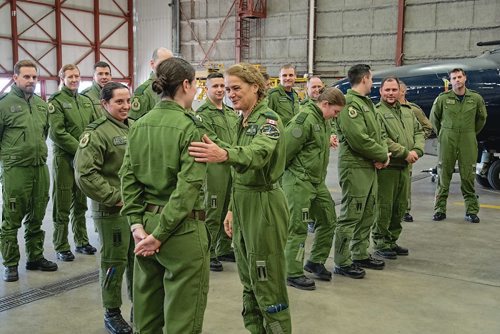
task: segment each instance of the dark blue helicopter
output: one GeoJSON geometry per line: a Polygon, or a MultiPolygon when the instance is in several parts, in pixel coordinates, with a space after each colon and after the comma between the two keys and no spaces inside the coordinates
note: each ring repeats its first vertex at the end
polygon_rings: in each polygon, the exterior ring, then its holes
{"type": "MultiPolygon", "coordinates": [[[[390,75],[396,76],[406,83],[408,88],[406,97],[409,101],[417,103],[429,117],[433,102],[440,93],[451,88],[448,79],[448,71],[454,68],[461,68],[465,70],[467,77],[466,87],[477,92],[484,98],[488,113],[487,123],[478,136],[479,155],[476,170],[476,179],[481,185],[500,190],[500,48],[492,51],[488,51],[477,58],[460,59],[421,64],[402,66],[373,72],[373,86],[370,96],[376,104],[380,98],[379,88],[383,78],[390,75]]],[[[346,78],[333,84],[345,93],[350,86],[346,78]]],[[[500,40],[490,42],[478,43],[479,46],[500,44],[500,40]]]]}

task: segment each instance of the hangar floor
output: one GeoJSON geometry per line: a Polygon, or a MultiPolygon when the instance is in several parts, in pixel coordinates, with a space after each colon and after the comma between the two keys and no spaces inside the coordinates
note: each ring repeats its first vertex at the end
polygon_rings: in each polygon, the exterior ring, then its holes
{"type": "MultiPolygon", "coordinates": [[[[410,249],[410,256],[387,261],[384,271],[369,271],[364,279],[358,280],[337,276],[330,282],[318,282],[316,291],[305,291],[289,288],[294,333],[341,333],[346,334],[363,333],[441,333],[468,334],[472,333],[493,334],[500,333],[500,231],[500,192],[477,187],[481,205],[481,224],[464,223],[464,209],[458,174],[453,177],[450,197],[448,203],[448,219],[438,223],[431,220],[435,184],[430,181],[430,176],[419,171],[436,165],[436,157],[427,155],[416,163],[413,179],[413,223],[405,223],[400,244],[410,249]]],[[[76,260],[71,263],[58,262],[60,270],[52,273],[26,272],[24,253],[20,263],[20,281],[11,283],[0,281],[0,333],[69,333],[104,334],[99,288],[97,281],[97,256],[76,255],[76,260]]],[[[241,288],[235,263],[224,263],[224,272],[211,273],[207,309],[205,314],[204,333],[245,333],[241,317],[241,288]]],[[[328,183],[336,203],[340,203],[340,191],[337,180],[337,155],[332,153],[328,183]]],[[[55,260],[51,239],[51,203],[43,225],[46,231],[45,254],[48,259],[55,260]]],[[[98,245],[97,235],[93,231],[92,219],[88,218],[88,229],[94,246],[98,245]]],[[[127,301],[121,310],[126,316],[129,311],[130,305],[127,301]]],[[[326,268],[332,270],[333,260],[329,257],[326,268]]],[[[23,253],[22,236],[20,232],[21,249],[23,253]]],[[[312,235],[307,240],[310,247],[312,235]]]]}

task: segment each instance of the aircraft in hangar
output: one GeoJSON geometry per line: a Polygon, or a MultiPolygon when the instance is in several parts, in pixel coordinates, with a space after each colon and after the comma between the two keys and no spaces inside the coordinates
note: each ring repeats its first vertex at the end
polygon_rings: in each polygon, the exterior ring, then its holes
{"type": "MultiPolygon", "coordinates": [[[[467,78],[466,86],[480,94],[484,99],[487,109],[488,115],[486,124],[477,137],[478,141],[478,159],[476,169],[476,181],[483,186],[500,190],[500,48],[484,53],[476,58],[458,59],[422,64],[407,65],[373,72],[373,87],[370,95],[376,104],[380,98],[379,88],[383,78],[390,75],[398,76],[408,87],[406,98],[410,101],[418,104],[424,111],[428,117],[434,100],[442,92],[452,88],[448,80],[448,71],[454,68],[462,68],[466,72],[467,78]]],[[[346,78],[332,84],[345,92],[351,87],[346,78]]],[[[477,43],[478,46],[489,45],[500,45],[500,41],[483,42],[477,43]]]]}

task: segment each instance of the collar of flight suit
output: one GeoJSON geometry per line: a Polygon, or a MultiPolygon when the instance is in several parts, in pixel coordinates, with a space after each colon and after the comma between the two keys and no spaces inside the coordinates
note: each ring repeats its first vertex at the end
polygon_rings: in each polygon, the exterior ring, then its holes
{"type": "Polygon", "coordinates": [[[72,97],[76,97],[78,94],[78,90],[77,90],[74,92],[68,88],[68,87],[63,84],[62,89],[61,87],[61,92],[65,93],[67,95],[72,97]]]}
{"type": "Polygon", "coordinates": [[[107,119],[115,125],[121,128],[127,129],[129,128],[128,124],[126,124],[123,122],[121,122],[114,118],[108,111],[103,108],[105,111],[104,113],[107,119]]]}
{"type": "Polygon", "coordinates": [[[27,99],[24,92],[15,84],[14,83],[11,87],[11,91],[14,92],[12,93],[26,101],[28,101],[32,98],[34,94],[31,94],[27,99]]]}

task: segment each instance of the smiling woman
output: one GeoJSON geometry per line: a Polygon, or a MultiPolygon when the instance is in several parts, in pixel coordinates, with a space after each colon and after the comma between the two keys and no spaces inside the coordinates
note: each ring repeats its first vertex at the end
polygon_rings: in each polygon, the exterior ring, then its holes
{"type": "Polygon", "coordinates": [[[243,315],[245,326],[252,332],[268,332],[291,333],[291,321],[287,294],[284,250],[287,236],[289,213],[284,193],[279,182],[285,168],[285,142],[281,136],[284,130],[280,117],[267,106],[265,99],[265,81],[260,72],[250,64],[237,64],[230,67],[225,74],[226,93],[236,109],[242,111],[243,117],[237,129],[238,135],[234,146],[222,149],[204,135],[203,142],[192,142],[188,152],[200,162],[221,162],[225,161],[233,167],[232,201],[224,223],[225,232],[233,239],[235,255],[239,273],[243,286],[243,315]]]}

